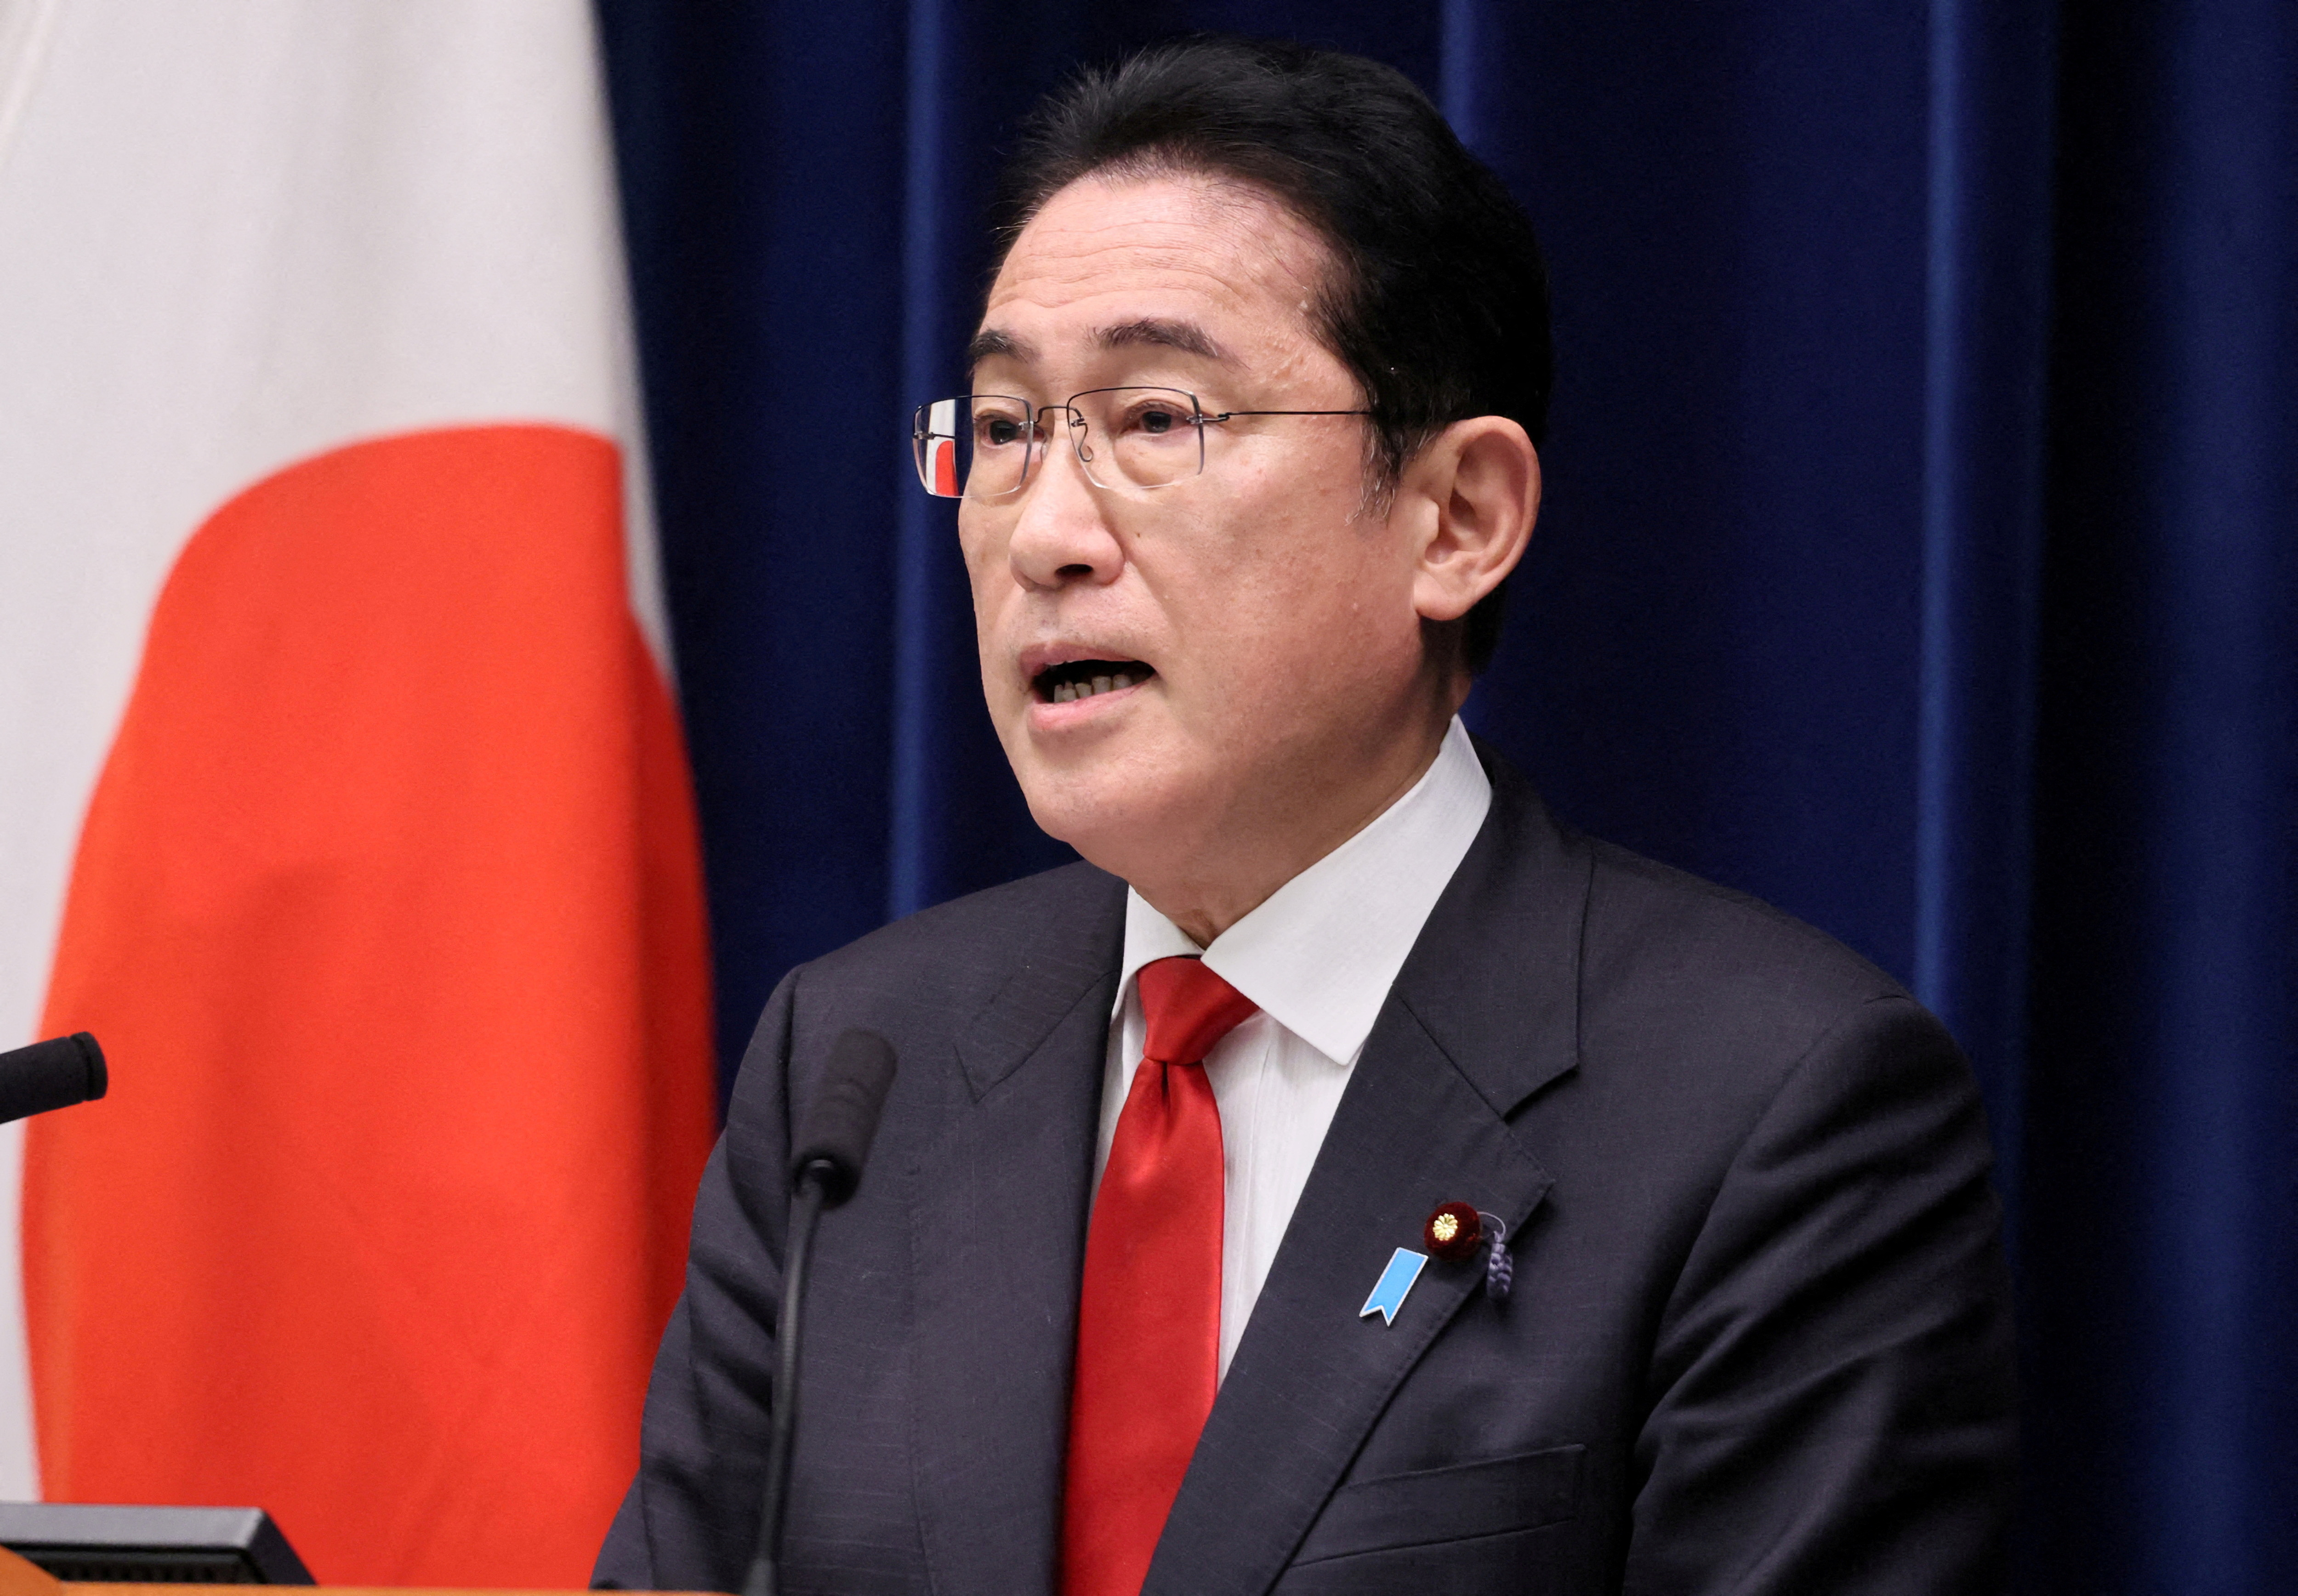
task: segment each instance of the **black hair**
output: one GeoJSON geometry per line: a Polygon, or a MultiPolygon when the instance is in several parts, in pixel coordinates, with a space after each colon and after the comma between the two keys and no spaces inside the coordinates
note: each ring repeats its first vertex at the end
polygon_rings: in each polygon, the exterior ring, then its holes
{"type": "MultiPolygon", "coordinates": [[[[1431,102],[1403,74],[1376,62],[1282,41],[1199,35],[1083,72],[1038,106],[1006,171],[997,216],[999,257],[1047,199],[1075,180],[1100,170],[1144,175],[1196,171],[1263,189],[1324,240],[1333,258],[1330,277],[1312,310],[1317,334],[1358,379],[1371,413],[1376,483],[1389,490],[1415,452],[1451,423],[1481,414],[1506,415],[1542,442],[1553,360],[1545,270],[1532,223],[1495,175],[1465,149],[1431,102]]],[[[1459,622],[1460,659],[1472,673],[1487,666],[1500,634],[1504,583],[1459,622]]]]}

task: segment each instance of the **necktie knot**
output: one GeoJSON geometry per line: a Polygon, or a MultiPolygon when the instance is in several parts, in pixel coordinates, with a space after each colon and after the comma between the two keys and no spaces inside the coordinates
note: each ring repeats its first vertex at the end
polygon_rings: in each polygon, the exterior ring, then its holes
{"type": "Polygon", "coordinates": [[[1144,1058],[1168,1064],[1201,1063],[1223,1036],[1257,1011],[1258,1006],[1194,956],[1171,956],[1153,961],[1139,969],[1137,978],[1146,1028],[1144,1058]]]}

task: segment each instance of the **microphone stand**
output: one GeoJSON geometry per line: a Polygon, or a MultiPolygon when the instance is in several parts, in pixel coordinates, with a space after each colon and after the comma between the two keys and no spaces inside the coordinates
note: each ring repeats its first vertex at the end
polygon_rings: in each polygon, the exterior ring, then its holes
{"type": "Polygon", "coordinates": [[[789,1462],[794,1437],[801,1304],[814,1238],[825,1199],[825,1182],[835,1178],[835,1165],[818,1158],[800,1171],[789,1228],[783,1288],[776,1324],[777,1362],[772,1389],[773,1418],[759,1542],[741,1596],[779,1596],[779,1548],[787,1501],[789,1462]]]}
{"type": "Polygon", "coordinates": [[[873,1032],[854,1028],[839,1036],[791,1155],[793,1203],[787,1228],[783,1277],[776,1325],[776,1364],[771,1390],[771,1430],[758,1542],[743,1589],[743,1596],[778,1596],[781,1539],[784,1526],[798,1398],[803,1298],[818,1223],[823,1209],[844,1203],[856,1191],[897,1062],[891,1045],[873,1032]]]}

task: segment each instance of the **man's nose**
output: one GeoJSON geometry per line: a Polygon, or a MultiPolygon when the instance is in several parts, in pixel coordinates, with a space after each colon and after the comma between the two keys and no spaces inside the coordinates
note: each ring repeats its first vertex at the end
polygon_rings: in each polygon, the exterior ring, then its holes
{"type": "Polygon", "coordinates": [[[1009,548],[1009,561],[1016,577],[1028,588],[1050,589],[1074,583],[1105,583],[1114,579],[1122,565],[1122,550],[1104,514],[1103,496],[1089,484],[1073,442],[1074,432],[1057,416],[1053,420],[1042,455],[1022,491],[1009,548]]]}

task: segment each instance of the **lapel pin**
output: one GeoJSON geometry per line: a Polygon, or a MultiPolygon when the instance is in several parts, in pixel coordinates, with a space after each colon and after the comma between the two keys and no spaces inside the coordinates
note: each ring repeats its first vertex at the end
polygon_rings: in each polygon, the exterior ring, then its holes
{"type": "Polygon", "coordinates": [[[1427,1261],[1426,1255],[1401,1246],[1394,1251],[1360,1312],[1360,1319],[1379,1311],[1385,1325],[1392,1325],[1404,1300],[1427,1261]]]}
{"type": "Polygon", "coordinates": [[[1441,1204],[1430,1216],[1424,1228],[1424,1241],[1433,1255],[1453,1262],[1472,1257],[1479,1245],[1490,1241],[1484,1283],[1487,1294],[1495,1300],[1506,1300],[1513,1285],[1512,1260],[1505,1245],[1505,1222],[1465,1203],[1452,1202],[1441,1204]]]}

